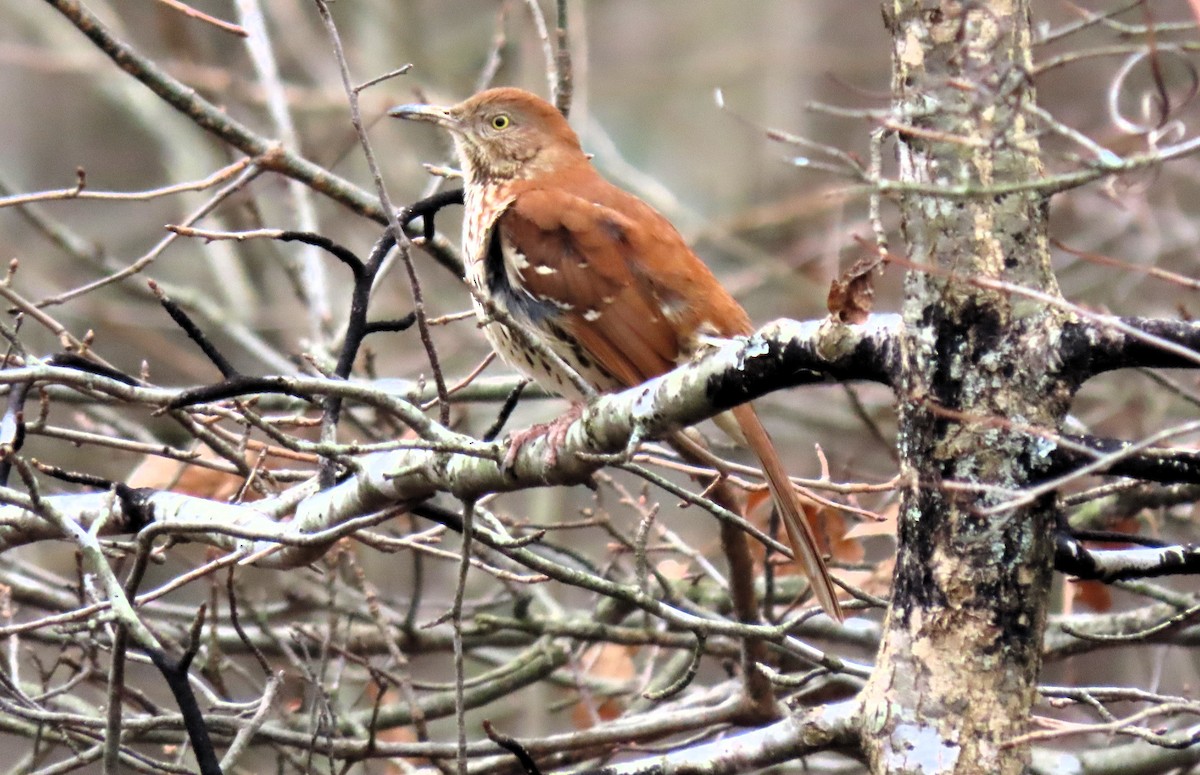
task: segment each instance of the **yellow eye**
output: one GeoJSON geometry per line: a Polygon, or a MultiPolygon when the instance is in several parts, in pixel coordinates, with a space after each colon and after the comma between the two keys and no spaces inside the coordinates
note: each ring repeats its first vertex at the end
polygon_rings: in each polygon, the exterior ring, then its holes
{"type": "Polygon", "coordinates": [[[505,114],[498,114],[491,119],[491,125],[493,129],[499,130],[503,130],[507,128],[511,125],[511,120],[509,116],[505,114]]]}

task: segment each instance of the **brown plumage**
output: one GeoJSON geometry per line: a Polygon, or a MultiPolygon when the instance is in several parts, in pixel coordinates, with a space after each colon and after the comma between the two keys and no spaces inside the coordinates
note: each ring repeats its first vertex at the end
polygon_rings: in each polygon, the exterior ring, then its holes
{"type": "MultiPolygon", "coordinates": [[[[694,356],[706,337],[731,337],[752,333],[750,319],[668,221],[645,202],[605,181],[594,169],[565,118],[551,104],[521,89],[501,88],[484,91],[451,108],[409,104],[392,110],[393,116],[431,122],[451,131],[466,181],[463,244],[467,278],[477,292],[525,327],[601,393],[629,387],[669,371],[694,356]]],[[[761,462],[795,556],[808,575],[817,600],[831,617],[843,619],[836,593],[802,502],[752,405],[746,404],[731,411],[737,430],[761,462]]],[[[554,392],[578,400],[581,393],[559,367],[523,345],[501,324],[492,320],[485,327],[486,336],[505,360],[554,392]]]]}

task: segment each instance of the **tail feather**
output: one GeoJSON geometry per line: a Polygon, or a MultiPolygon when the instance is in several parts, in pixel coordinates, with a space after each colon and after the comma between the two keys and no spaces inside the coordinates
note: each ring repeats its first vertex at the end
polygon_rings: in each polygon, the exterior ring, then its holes
{"type": "Polygon", "coordinates": [[[785,528],[794,557],[806,573],[817,601],[828,615],[839,621],[844,621],[844,616],[836,595],[836,589],[830,575],[808,516],[809,509],[794,488],[771,440],[752,405],[745,404],[730,410],[748,445],[760,461],[767,479],[771,494],[785,528]]]}

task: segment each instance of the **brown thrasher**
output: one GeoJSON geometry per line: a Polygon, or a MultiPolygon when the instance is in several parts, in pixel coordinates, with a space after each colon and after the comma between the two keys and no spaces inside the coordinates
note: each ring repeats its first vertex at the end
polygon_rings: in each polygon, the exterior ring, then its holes
{"type": "MultiPolygon", "coordinates": [[[[546,345],[599,392],[609,392],[635,386],[691,359],[706,338],[743,336],[753,332],[750,319],[668,221],[645,202],[605,181],[592,165],[564,116],[551,104],[519,88],[498,88],[484,91],[455,106],[405,105],[389,111],[392,116],[434,123],[452,133],[465,179],[465,210],[462,245],[467,278],[476,292],[546,345]]],[[[828,614],[841,621],[842,613],[807,512],[753,406],[748,404],[731,409],[730,435],[741,436],[760,460],[795,556],[806,572],[818,601],[828,614]]],[[[525,344],[475,303],[491,345],[510,364],[552,391],[579,402],[585,398],[562,369],[525,344]]]]}

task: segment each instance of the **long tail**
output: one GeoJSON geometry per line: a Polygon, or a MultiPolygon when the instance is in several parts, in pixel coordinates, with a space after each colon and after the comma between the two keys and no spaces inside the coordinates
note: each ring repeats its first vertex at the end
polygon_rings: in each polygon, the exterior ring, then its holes
{"type": "Polygon", "coordinates": [[[808,578],[816,598],[826,613],[838,621],[844,621],[844,616],[836,596],[836,590],[824,560],[808,516],[809,509],[794,488],[769,436],[752,405],[745,404],[730,410],[747,443],[759,460],[766,475],[771,494],[786,530],[795,560],[800,563],[808,578]]]}

